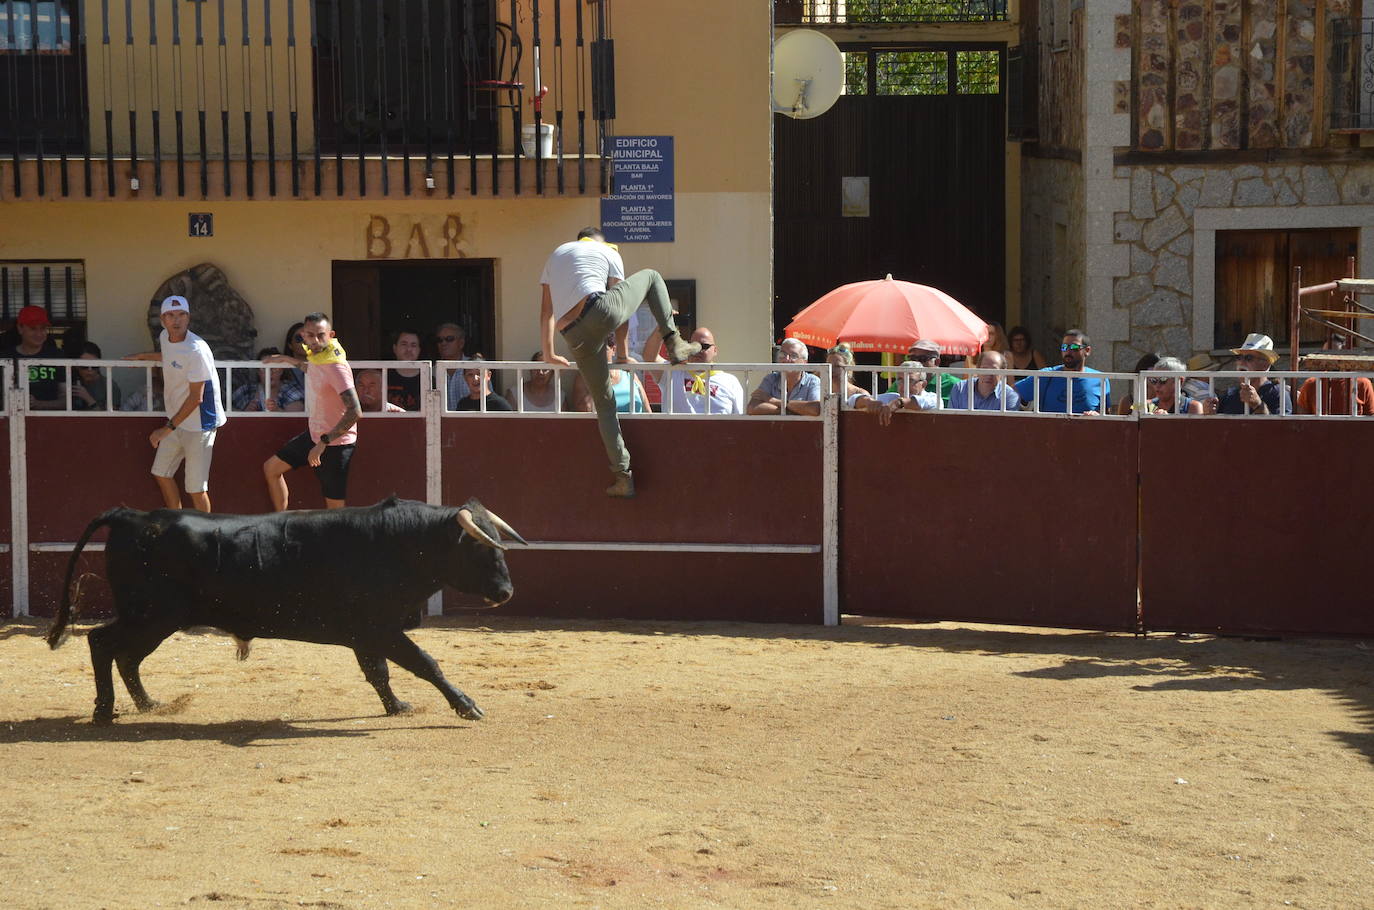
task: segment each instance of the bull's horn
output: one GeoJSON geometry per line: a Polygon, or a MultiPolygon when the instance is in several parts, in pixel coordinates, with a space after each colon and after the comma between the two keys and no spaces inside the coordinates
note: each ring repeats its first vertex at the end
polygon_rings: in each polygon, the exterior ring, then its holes
{"type": "Polygon", "coordinates": [[[488,510],[488,516],[499,532],[518,541],[522,544],[528,546],[528,542],[505,521],[495,513],[488,510]]]}
{"type": "Polygon", "coordinates": [[[458,511],[457,518],[460,526],[480,543],[495,549],[504,551],[505,547],[498,541],[493,539],[475,524],[470,510],[464,508],[458,511]]]}

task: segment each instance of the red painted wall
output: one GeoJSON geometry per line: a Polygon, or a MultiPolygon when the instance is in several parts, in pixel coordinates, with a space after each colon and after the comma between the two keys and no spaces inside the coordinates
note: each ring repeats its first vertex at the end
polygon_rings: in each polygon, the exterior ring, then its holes
{"type": "MultiPolygon", "coordinates": [[[[744,421],[647,418],[622,420],[638,489],[634,500],[611,500],[603,492],[612,479],[594,419],[541,419],[463,416],[443,420],[443,501],[455,504],[474,495],[531,541],[654,542],[819,545],[821,541],[821,424],[813,421],[744,421]]],[[[520,551],[517,545],[508,556],[517,595],[499,611],[519,615],[821,622],[820,556],[603,551],[520,551]]],[[[445,609],[463,610],[471,601],[448,591],[445,609]]]]}
{"type": "Polygon", "coordinates": [[[840,416],[840,583],[842,612],[936,620],[972,620],[1032,625],[1126,630],[1134,628],[1136,615],[1136,423],[1092,418],[1008,418],[985,415],[899,415],[885,428],[869,414],[846,412],[840,416]]]}
{"type": "Polygon", "coordinates": [[[1374,421],[1288,421],[1266,418],[1250,420],[1150,420],[1141,422],[1142,600],[1146,628],[1184,631],[1374,635],[1374,609],[1370,605],[1370,560],[1374,547],[1374,514],[1362,505],[1366,453],[1374,451],[1374,421]]]}
{"type": "MultiPolygon", "coordinates": [[[[142,509],[162,508],[161,497],[150,470],[154,453],[147,436],[163,422],[155,417],[29,416],[26,420],[28,455],[30,543],[75,542],[92,519],[109,508],[121,505],[142,509]]],[[[209,484],[212,505],[218,512],[257,513],[271,509],[261,466],[284,442],[305,429],[305,419],[246,416],[233,418],[217,434],[209,484]]],[[[365,506],[394,493],[402,498],[425,499],[424,422],[419,418],[365,419],[350,474],[349,503],[365,506]]],[[[49,616],[56,608],[69,553],[35,553],[30,562],[30,613],[49,616]]],[[[323,501],[312,470],[305,468],[287,474],[293,508],[323,508],[323,501]]],[[[90,611],[98,614],[109,610],[109,591],[102,581],[90,584],[90,611]]],[[[84,561],[83,570],[103,575],[103,555],[84,561]]],[[[104,530],[94,539],[104,540],[104,530]]]]}

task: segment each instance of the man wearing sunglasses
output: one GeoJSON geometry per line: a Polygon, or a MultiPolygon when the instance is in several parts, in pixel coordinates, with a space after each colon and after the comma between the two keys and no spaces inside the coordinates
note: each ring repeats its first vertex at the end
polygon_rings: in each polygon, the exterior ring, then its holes
{"type": "MultiPolygon", "coordinates": [[[[1291,400],[1283,383],[1261,376],[1243,380],[1238,386],[1227,390],[1219,397],[1208,398],[1203,403],[1203,414],[1255,415],[1292,414],[1291,400]]],[[[1250,333],[1240,348],[1231,350],[1237,357],[1236,368],[1241,371],[1266,373],[1279,358],[1270,336],[1257,333],[1250,333]]]]}
{"type": "MultiPolygon", "coordinates": [[[[466,332],[462,326],[452,322],[446,322],[438,326],[435,331],[435,343],[438,361],[463,361],[473,359],[465,353],[466,332]]],[[[448,379],[448,410],[455,410],[458,402],[469,395],[470,390],[464,378],[464,370],[454,369],[448,379]]],[[[442,374],[436,366],[435,373],[436,381],[442,381],[442,374]]]]}
{"type": "Polygon", "coordinates": [[[1096,374],[1101,372],[1085,366],[1091,351],[1090,341],[1084,331],[1073,329],[1065,333],[1061,341],[1062,365],[1046,368],[1017,382],[1014,389],[1026,409],[1036,410],[1035,399],[1039,396],[1039,411],[1046,413],[1071,413],[1089,415],[1099,414],[1110,409],[1110,385],[1108,379],[1080,377],[1076,374],[1096,374]]]}

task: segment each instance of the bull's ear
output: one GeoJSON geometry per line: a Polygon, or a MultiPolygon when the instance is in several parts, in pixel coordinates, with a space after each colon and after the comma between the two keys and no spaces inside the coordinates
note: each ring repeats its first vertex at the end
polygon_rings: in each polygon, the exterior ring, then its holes
{"type": "Polygon", "coordinates": [[[465,507],[457,512],[457,520],[462,528],[481,544],[504,552],[505,548],[499,541],[494,540],[475,523],[471,511],[465,507]]]}

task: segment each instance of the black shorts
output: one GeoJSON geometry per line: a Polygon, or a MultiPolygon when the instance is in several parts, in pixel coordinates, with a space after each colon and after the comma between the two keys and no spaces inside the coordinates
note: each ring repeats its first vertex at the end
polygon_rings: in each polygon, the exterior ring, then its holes
{"type": "MultiPolygon", "coordinates": [[[[320,466],[314,469],[320,484],[322,494],[326,499],[345,500],[349,469],[356,445],[352,444],[327,446],[322,456],[320,466]]],[[[276,453],[276,457],[295,468],[307,466],[309,452],[316,444],[308,431],[292,438],[276,453]]]]}

